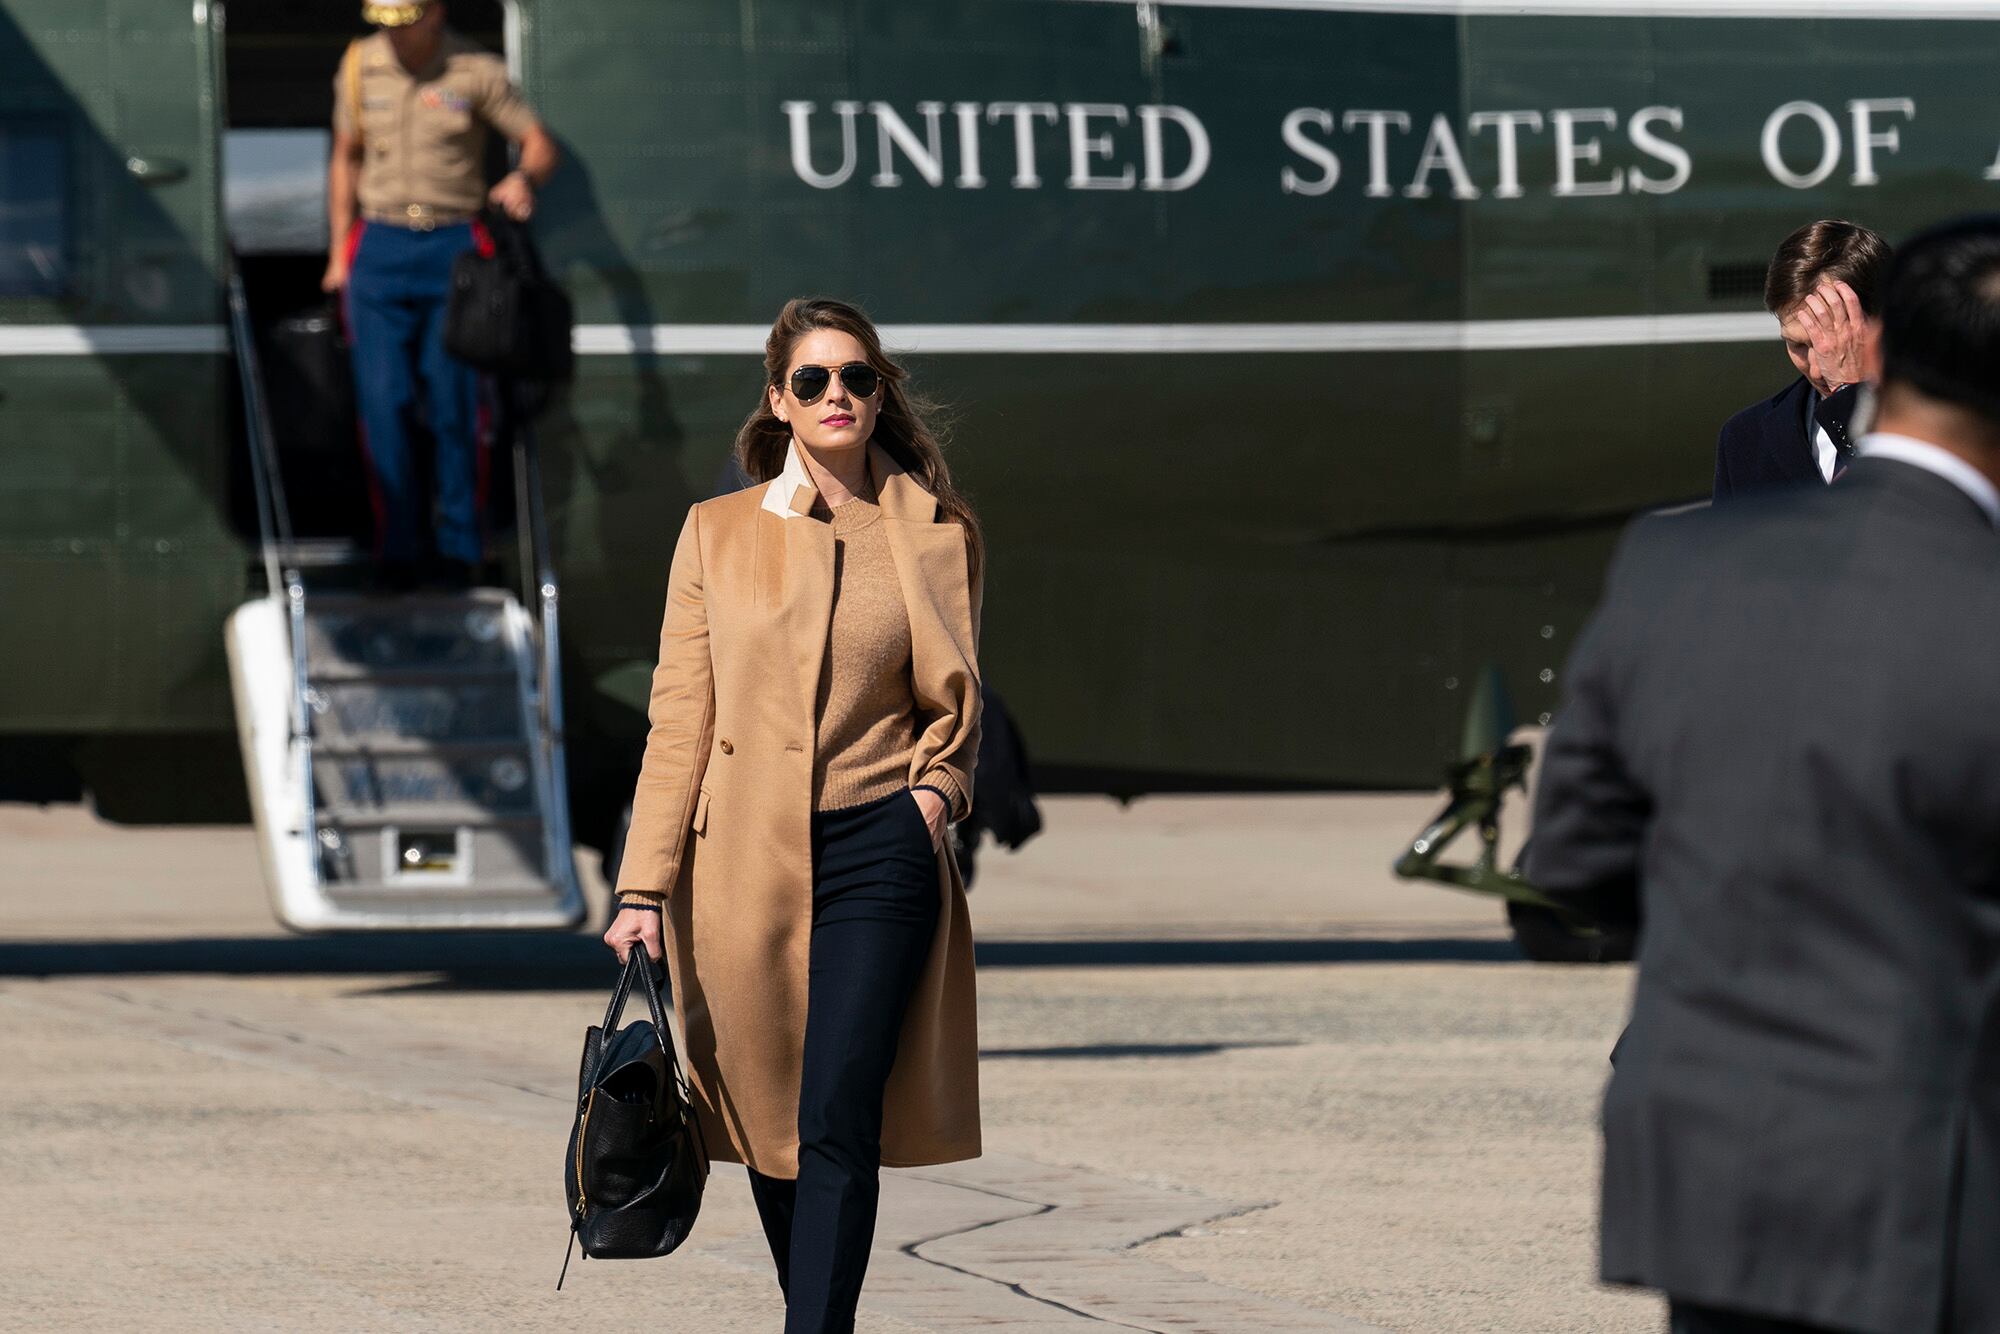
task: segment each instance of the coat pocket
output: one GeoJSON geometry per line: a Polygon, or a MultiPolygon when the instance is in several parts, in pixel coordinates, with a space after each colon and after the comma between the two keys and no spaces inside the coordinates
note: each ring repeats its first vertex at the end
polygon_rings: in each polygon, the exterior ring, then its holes
{"type": "Polygon", "coordinates": [[[699,836],[705,834],[711,795],[705,786],[699,790],[690,826],[692,832],[699,836]]]}

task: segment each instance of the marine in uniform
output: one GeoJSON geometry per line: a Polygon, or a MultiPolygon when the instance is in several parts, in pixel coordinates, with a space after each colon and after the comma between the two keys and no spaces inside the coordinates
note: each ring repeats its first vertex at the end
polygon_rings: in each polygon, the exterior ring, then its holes
{"type": "Polygon", "coordinates": [[[447,28],[444,0],[364,4],[362,16],[378,30],[350,45],[336,74],[329,188],[331,247],[323,288],[343,293],[376,529],[375,554],[392,586],[413,583],[425,552],[422,517],[426,507],[410,439],[408,414],[420,397],[435,448],[433,474],[437,505],[435,549],[448,582],[473,582],[483,557],[477,372],[448,354],[444,344],[445,310],[454,260],[485,242],[476,215],[487,202],[519,222],[532,216],[536,193],[558,166],[558,150],[496,56],[447,28]],[[489,190],[482,172],[489,127],[520,146],[519,165],[489,190]]]}

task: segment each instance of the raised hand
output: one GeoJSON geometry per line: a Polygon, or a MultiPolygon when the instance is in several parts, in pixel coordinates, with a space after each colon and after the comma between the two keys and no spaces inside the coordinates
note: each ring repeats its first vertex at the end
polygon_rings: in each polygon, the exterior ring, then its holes
{"type": "Polygon", "coordinates": [[[1798,317],[1811,339],[1813,359],[1829,391],[1865,380],[1869,361],[1868,351],[1874,332],[1853,289],[1843,281],[1835,280],[1820,284],[1803,300],[1798,317]]]}

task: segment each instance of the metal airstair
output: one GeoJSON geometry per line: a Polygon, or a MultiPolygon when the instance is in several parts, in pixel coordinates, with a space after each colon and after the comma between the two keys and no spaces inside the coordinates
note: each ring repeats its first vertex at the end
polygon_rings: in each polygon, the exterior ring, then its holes
{"type": "Polygon", "coordinates": [[[549,555],[533,437],[524,422],[515,433],[513,468],[524,597],[499,587],[399,595],[339,587],[326,573],[356,562],[340,545],[294,541],[243,285],[231,274],[230,308],[257,499],[267,594],[239,607],[227,621],[226,642],[241,745],[266,879],[278,920],[297,930],[550,928],[574,926],[585,915],[570,846],[558,652],[558,588],[549,555]]]}

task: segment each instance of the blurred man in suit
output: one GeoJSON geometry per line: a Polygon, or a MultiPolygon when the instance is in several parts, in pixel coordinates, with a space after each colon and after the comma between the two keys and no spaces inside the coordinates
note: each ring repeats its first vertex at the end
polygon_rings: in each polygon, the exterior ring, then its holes
{"type": "Polygon", "coordinates": [[[1773,485],[1829,482],[1854,459],[1854,434],[1850,432],[1868,359],[1873,355],[1878,287],[1891,250],[1879,235],[1855,223],[1823,219],[1796,230],[1781,243],[1766,273],[1765,307],[1778,318],[1785,350],[1800,377],[1778,394],[1737,413],[1723,427],[1718,438],[1713,495],[1716,502],[1773,485]]]}
{"type": "Polygon", "coordinates": [[[1603,602],[1576,646],[1542,768],[1529,878],[1584,911],[1638,888],[1645,920],[1632,1018],[1603,1106],[1602,1276],[1666,1291],[1675,1332],[1852,1330],[1867,1334],[2000,1329],[2000,812],[2000,216],[1967,220],[1919,237],[1895,257],[1884,290],[1878,423],[1843,481],[1636,524],[1620,548],[1603,602]]]}

